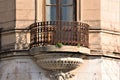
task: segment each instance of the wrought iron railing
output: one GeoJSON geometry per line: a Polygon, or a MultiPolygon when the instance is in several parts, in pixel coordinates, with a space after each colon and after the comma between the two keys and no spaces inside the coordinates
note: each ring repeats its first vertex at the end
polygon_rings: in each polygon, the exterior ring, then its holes
{"type": "Polygon", "coordinates": [[[34,23],[31,25],[30,26],[31,39],[30,46],[31,48],[34,47],[49,45],[54,45],[58,43],[61,43],[65,45],[70,45],[74,46],[78,45],[86,47],[88,47],[88,40],[89,36],[88,35],[88,31],[89,25],[84,23],[78,22],[74,22],[58,21],[46,21],[44,22],[40,22],[34,23]]]}

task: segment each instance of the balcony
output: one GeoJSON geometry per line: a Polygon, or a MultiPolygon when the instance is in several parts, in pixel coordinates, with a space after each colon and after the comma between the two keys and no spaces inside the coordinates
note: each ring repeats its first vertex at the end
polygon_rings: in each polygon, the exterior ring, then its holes
{"type": "Polygon", "coordinates": [[[88,41],[88,31],[89,25],[84,23],[78,22],[74,22],[58,21],[46,21],[44,22],[38,22],[31,25],[30,24],[31,41],[30,46],[31,48],[36,47],[48,45],[56,45],[58,43],[62,43],[64,45],[68,45],[75,46],[79,45],[85,47],[89,48],[87,47],[89,46],[88,41]]]}
{"type": "Polygon", "coordinates": [[[43,22],[38,22],[31,25],[30,26],[31,39],[30,48],[30,52],[36,59],[36,61],[41,68],[46,70],[49,71],[49,76],[50,80],[68,80],[68,79],[73,77],[75,75],[69,72],[70,71],[78,67],[79,67],[80,64],[83,63],[83,58],[82,60],[83,55],[80,53],[90,53],[90,51],[88,48],[89,44],[88,43],[88,31],[89,25],[84,23],[79,22],[75,22],[57,21],[47,21],[43,22]],[[59,44],[61,44],[63,45],[61,48],[59,44]]]}

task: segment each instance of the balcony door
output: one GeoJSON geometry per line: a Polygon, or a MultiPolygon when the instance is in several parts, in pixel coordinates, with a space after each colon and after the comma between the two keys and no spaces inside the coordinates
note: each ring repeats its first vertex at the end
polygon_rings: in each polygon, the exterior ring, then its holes
{"type": "Polygon", "coordinates": [[[77,0],[46,0],[45,4],[46,2],[46,11],[45,9],[46,13],[45,20],[48,21],[54,21],[58,20],[67,21],[75,21],[76,19],[76,10],[75,12],[76,8],[75,10],[76,5],[75,7],[76,1],[77,0]]]}

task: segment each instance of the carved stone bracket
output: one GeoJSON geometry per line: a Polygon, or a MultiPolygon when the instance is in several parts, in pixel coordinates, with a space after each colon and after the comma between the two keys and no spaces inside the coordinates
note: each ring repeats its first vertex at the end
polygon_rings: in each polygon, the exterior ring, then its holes
{"type": "Polygon", "coordinates": [[[69,72],[65,72],[67,73],[60,71],[53,71],[55,72],[52,71],[48,73],[49,78],[52,80],[67,80],[73,77],[74,75],[75,77],[75,75],[69,72]]]}
{"type": "Polygon", "coordinates": [[[48,78],[49,76],[50,80],[68,80],[73,78],[73,76],[76,76],[70,72],[72,70],[78,67],[83,61],[79,54],[78,55],[71,53],[63,53],[65,54],[61,53],[42,53],[34,56],[37,60],[37,62],[41,68],[42,68],[48,71],[47,76],[48,78]]]}
{"type": "Polygon", "coordinates": [[[73,69],[74,71],[77,67],[81,67],[79,66],[84,62],[83,60],[84,56],[80,53],[78,53],[80,49],[80,52],[85,52],[86,54],[86,49],[85,49],[81,51],[81,49],[77,47],[73,46],[75,47],[71,46],[64,46],[64,48],[53,47],[53,45],[48,45],[50,46],[40,47],[35,47],[30,50],[30,55],[31,53],[34,57],[36,62],[39,66],[41,68],[45,70],[46,71],[48,72],[46,73],[45,73],[47,77],[51,80],[74,80],[74,78],[72,77],[74,77],[76,73],[73,72],[73,69]]]}

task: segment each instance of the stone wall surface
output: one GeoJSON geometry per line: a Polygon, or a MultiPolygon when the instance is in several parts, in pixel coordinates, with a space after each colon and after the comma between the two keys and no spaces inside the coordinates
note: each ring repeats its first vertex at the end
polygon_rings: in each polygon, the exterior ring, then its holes
{"type": "Polygon", "coordinates": [[[113,34],[105,33],[101,33],[101,40],[102,50],[106,50],[116,52],[120,52],[120,44],[119,46],[120,42],[120,34],[115,34],[117,35],[113,34]]]}
{"type": "Polygon", "coordinates": [[[102,73],[101,75],[101,59],[100,58],[90,57],[92,58],[85,59],[83,63],[84,64],[81,64],[79,68],[78,68],[74,71],[72,72],[76,72],[76,74],[75,79],[72,80],[102,80],[101,77],[102,73]]]}
{"type": "Polygon", "coordinates": [[[35,18],[35,1],[33,0],[16,0],[16,28],[23,28],[27,27],[34,22],[35,18]]]}
{"type": "Polygon", "coordinates": [[[112,59],[108,58],[103,58],[101,63],[102,69],[102,80],[119,80],[120,78],[120,61],[118,59],[114,59],[110,58],[112,59]]]}
{"type": "MultiPolygon", "coordinates": [[[[73,74],[74,74],[76,75],[72,78],[68,79],[69,80],[119,80],[120,68],[119,69],[120,63],[120,61],[116,59],[101,57],[89,57],[88,59],[84,59],[84,62],[76,69],[70,72],[73,74]]],[[[37,66],[33,59],[29,57],[15,57],[17,58],[13,57],[15,58],[9,58],[1,60],[0,67],[1,71],[0,72],[0,80],[49,80],[47,76],[45,75],[48,74],[48,72],[41,69],[39,68],[41,67],[37,66]]]]}
{"type": "Polygon", "coordinates": [[[120,17],[119,19],[120,15],[120,0],[101,0],[101,28],[103,29],[115,31],[120,31],[120,22],[119,24],[120,21],[120,17]]]}
{"type": "Polygon", "coordinates": [[[83,64],[81,64],[79,68],[75,69],[77,70],[72,72],[76,72],[76,75],[73,80],[119,80],[120,78],[120,63],[119,59],[117,59],[102,57],[101,58],[99,57],[100,58],[94,57],[89,57],[89,59],[85,60],[84,60],[83,64]]]}
{"type": "Polygon", "coordinates": [[[7,33],[2,33],[1,42],[2,40],[1,45],[2,46],[1,50],[7,50],[11,48],[14,49],[15,39],[15,32],[9,33],[5,32],[7,33]]]}
{"type": "MultiPolygon", "coordinates": [[[[80,65],[77,69],[70,71],[71,74],[75,74],[74,75],[73,77],[68,79],[69,80],[119,80],[120,68],[120,63],[119,59],[108,58],[104,57],[97,57],[93,56],[93,57],[88,56],[83,60],[85,61],[81,64],[80,65]]],[[[51,80],[48,78],[49,72],[49,71],[42,70],[36,63],[34,59],[31,57],[20,56],[16,57],[12,57],[6,58],[1,59],[0,64],[0,80],[51,80]]]]}
{"type": "Polygon", "coordinates": [[[15,26],[15,0],[0,0],[0,28],[14,28],[15,26]]]}
{"type": "Polygon", "coordinates": [[[0,61],[0,80],[50,80],[48,79],[44,76],[44,71],[39,68],[33,60],[33,59],[29,57],[25,57],[21,56],[23,57],[13,57],[4,59],[0,61]]]}
{"type": "Polygon", "coordinates": [[[120,5],[120,0],[98,0],[89,2],[89,0],[85,0],[83,1],[82,2],[82,19],[83,23],[84,21],[88,23],[90,26],[90,31],[89,35],[90,35],[89,39],[90,47],[91,50],[99,50],[104,51],[104,50],[108,51],[115,52],[119,53],[120,49],[120,45],[119,47],[120,42],[119,37],[120,39],[120,22],[119,24],[120,20],[120,16],[119,12],[120,13],[119,9],[120,5]]]}
{"type": "Polygon", "coordinates": [[[83,22],[87,22],[90,26],[90,28],[100,28],[101,27],[101,23],[100,18],[101,20],[101,16],[100,12],[101,14],[100,9],[101,9],[100,6],[101,5],[100,0],[81,0],[81,21],[83,22]]]}
{"type": "Polygon", "coordinates": [[[93,49],[96,50],[100,50],[101,48],[101,36],[100,32],[92,31],[93,32],[89,32],[89,47],[92,51],[93,49]]]}

